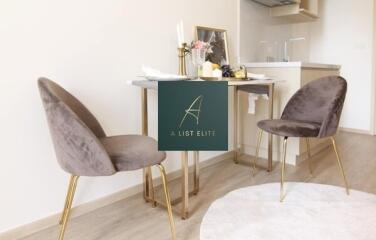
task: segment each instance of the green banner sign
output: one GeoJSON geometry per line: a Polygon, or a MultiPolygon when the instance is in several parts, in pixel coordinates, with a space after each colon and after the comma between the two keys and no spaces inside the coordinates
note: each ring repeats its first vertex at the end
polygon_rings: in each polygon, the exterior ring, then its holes
{"type": "Polygon", "coordinates": [[[176,150],[228,150],[228,91],[227,82],[191,81],[162,81],[158,83],[158,134],[159,150],[173,151],[176,150]]]}

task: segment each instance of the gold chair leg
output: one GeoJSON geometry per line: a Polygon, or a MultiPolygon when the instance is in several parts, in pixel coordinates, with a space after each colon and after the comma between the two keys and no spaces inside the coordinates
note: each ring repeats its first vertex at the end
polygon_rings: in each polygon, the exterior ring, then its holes
{"type": "Polygon", "coordinates": [[[283,143],[283,157],[281,171],[281,178],[280,195],[280,202],[283,202],[284,196],[284,185],[285,171],[286,159],[287,141],[287,139],[289,138],[285,137],[283,143]]]}
{"type": "Polygon", "coordinates": [[[263,132],[263,130],[261,129],[259,129],[257,142],[256,151],[255,157],[253,161],[253,175],[255,175],[256,169],[257,159],[258,161],[259,155],[259,151],[262,138],[263,132]]]}
{"type": "Polygon", "coordinates": [[[64,219],[67,212],[68,206],[72,188],[74,177],[75,176],[71,176],[70,179],[70,180],[67,193],[64,206],[63,213],[62,212],[61,217],[59,221],[59,225],[61,225],[63,223],[63,219],[64,219]]]}
{"type": "Polygon", "coordinates": [[[67,224],[70,214],[70,212],[77,185],[77,182],[79,177],[77,176],[73,176],[72,174],[71,179],[71,181],[69,187],[67,195],[66,204],[65,208],[63,212],[62,219],[61,227],[59,236],[59,240],[63,240],[67,224]]]}
{"type": "Polygon", "coordinates": [[[149,173],[148,175],[149,179],[148,177],[149,185],[149,195],[151,199],[151,203],[154,208],[157,206],[157,203],[155,199],[155,194],[153,180],[152,171],[150,166],[148,169],[149,173]]]}
{"type": "Polygon", "coordinates": [[[176,233],[172,210],[170,197],[169,190],[167,185],[165,168],[160,164],[158,164],[159,169],[161,174],[162,182],[163,184],[166,201],[166,204],[168,212],[170,225],[170,228],[173,240],[176,240],[176,233]]]}
{"type": "Polygon", "coordinates": [[[345,184],[347,196],[348,195],[350,194],[349,192],[349,188],[348,184],[343,167],[343,165],[338,152],[336,142],[334,138],[335,137],[331,137],[332,142],[333,146],[336,156],[339,167],[345,184]]]}
{"type": "Polygon", "coordinates": [[[313,170],[312,165],[311,156],[310,145],[309,138],[305,138],[307,147],[308,160],[309,170],[311,175],[313,174],[313,170]]]}

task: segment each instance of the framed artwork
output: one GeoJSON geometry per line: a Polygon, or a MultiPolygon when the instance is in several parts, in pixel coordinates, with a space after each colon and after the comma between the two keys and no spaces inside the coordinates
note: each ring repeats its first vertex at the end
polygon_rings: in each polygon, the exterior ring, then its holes
{"type": "Polygon", "coordinates": [[[196,29],[196,39],[210,44],[212,51],[211,53],[207,53],[206,56],[206,60],[217,64],[221,66],[224,65],[228,65],[229,63],[228,49],[227,40],[227,32],[226,30],[207,27],[197,26],[196,29]]]}

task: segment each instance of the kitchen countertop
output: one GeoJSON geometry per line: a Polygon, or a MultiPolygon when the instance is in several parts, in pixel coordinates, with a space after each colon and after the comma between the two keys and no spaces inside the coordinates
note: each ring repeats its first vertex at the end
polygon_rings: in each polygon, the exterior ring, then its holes
{"type": "Polygon", "coordinates": [[[249,68],[297,68],[295,67],[302,68],[309,68],[328,69],[340,69],[341,67],[340,65],[328,64],[317,63],[301,62],[253,62],[249,63],[242,63],[242,65],[244,65],[249,68]]]}

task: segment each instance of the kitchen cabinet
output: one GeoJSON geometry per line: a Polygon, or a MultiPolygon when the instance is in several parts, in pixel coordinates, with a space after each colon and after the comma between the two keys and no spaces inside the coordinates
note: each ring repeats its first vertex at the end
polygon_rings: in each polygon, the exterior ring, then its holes
{"type": "Polygon", "coordinates": [[[272,15],[270,16],[283,18],[289,20],[293,22],[303,22],[314,21],[318,19],[319,17],[319,9],[318,11],[319,0],[296,0],[296,3],[287,5],[272,7],[270,10],[271,14],[272,15]]]}

